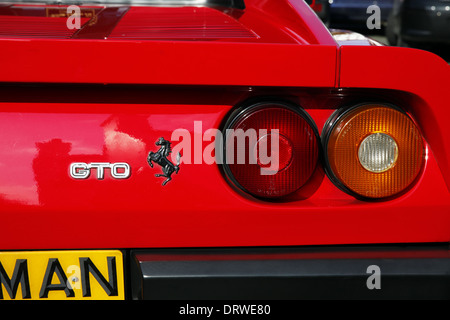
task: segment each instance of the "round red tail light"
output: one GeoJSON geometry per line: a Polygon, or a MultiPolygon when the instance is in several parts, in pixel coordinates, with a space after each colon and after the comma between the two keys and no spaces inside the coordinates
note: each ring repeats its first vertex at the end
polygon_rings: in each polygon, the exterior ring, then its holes
{"type": "Polygon", "coordinates": [[[282,103],[258,103],[246,108],[238,110],[233,114],[225,127],[225,157],[224,170],[232,182],[246,192],[261,198],[279,198],[293,193],[299,189],[309,180],[316,168],[319,158],[319,136],[316,128],[312,120],[307,113],[298,107],[282,103]]]}

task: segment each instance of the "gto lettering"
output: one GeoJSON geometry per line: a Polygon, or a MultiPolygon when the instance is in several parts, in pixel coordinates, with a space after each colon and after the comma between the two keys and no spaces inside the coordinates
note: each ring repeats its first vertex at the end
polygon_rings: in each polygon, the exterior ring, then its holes
{"type": "Polygon", "coordinates": [[[131,173],[131,169],[128,163],[89,163],[89,164],[79,162],[81,163],[71,163],[69,171],[72,178],[77,179],[86,179],[90,177],[93,168],[96,172],[96,178],[99,180],[103,180],[105,176],[106,169],[110,170],[110,174],[112,178],[119,179],[126,179],[130,177],[131,173]]]}

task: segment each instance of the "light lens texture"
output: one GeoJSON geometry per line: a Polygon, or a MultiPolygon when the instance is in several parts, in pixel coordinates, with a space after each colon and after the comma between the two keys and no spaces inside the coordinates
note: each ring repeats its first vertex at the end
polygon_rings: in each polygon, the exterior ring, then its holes
{"type": "Polygon", "coordinates": [[[392,107],[383,105],[371,105],[367,104],[354,108],[340,116],[331,126],[326,148],[329,167],[334,178],[349,191],[365,198],[383,198],[395,195],[409,187],[419,174],[423,166],[425,150],[423,139],[420,132],[408,115],[392,107]]]}
{"type": "Polygon", "coordinates": [[[231,178],[241,189],[257,197],[270,199],[283,197],[293,193],[299,189],[309,180],[318,164],[320,143],[317,132],[299,109],[274,103],[267,103],[250,107],[239,114],[232,122],[227,132],[231,130],[234,134],[228,133],[226,139],[226,167],[231,178]],[[274,169],[270,169],[275,162],[277,163],[274,169]],[[277,146],[272,148],[275,141],[277,146]]]}

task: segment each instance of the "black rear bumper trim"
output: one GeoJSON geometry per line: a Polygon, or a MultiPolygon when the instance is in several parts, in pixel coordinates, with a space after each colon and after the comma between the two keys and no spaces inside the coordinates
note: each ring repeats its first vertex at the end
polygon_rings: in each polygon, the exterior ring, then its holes
{"type": "Polygon", "coordinates": [[[314,299],[450,299],[450,253],[448,245],[428,246],[365,247],[345,248],[334,247],[280,248],[209,249],[162,249],[132,250],[130,263],[132,299],[192,300],[197,299],[203,300],[218,299],[223,300],[314,299]]]}

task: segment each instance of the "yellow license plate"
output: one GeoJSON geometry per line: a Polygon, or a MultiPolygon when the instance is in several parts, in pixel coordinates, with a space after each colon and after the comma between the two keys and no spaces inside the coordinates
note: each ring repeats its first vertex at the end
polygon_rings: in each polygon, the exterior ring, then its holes
{"type": "Polygon", "coordinates": [[[63,300],[107,300],[111,299],[124,300],[124,277],[122,252],[115,250],[80,250],[78,251],[32,251],[0,252],[0,299],[63,300]]]}

